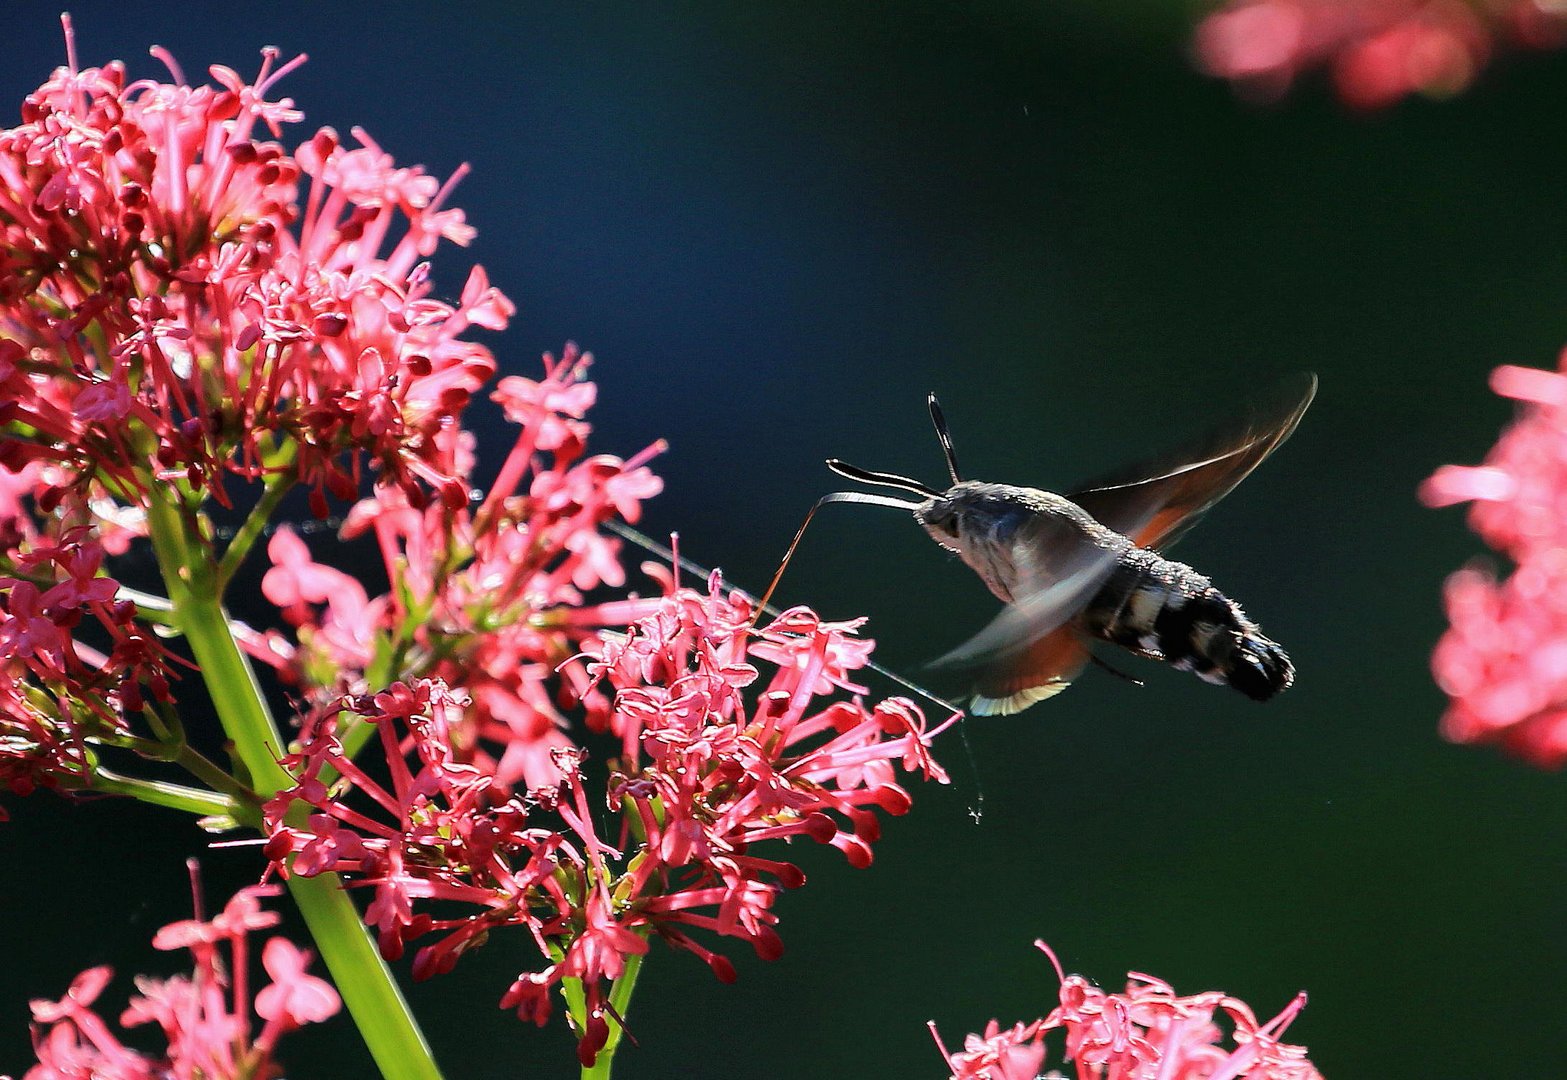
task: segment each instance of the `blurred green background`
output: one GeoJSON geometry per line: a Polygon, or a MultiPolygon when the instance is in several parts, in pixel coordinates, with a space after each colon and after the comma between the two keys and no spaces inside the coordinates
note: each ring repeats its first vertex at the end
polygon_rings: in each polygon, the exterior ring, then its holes
{"type": "MultiPolygon", "coordinates": [[[[1144,689],[1091,670],[1066,695],[1017,717],[973,722],[939,748],[956,784],[916,788],[912,814],[888,823],[872,869],[852,871],[830,850],[794,847],[811,881],[778,903],[787,955],[767,964],[735,948],[740,983],[722,987],[694,958],[656,949],[645,969],[616,1077],[945,1076],[923,1023],[935,1017],[947,1038],[1048,1012],[1057,982],[1031,940],[1048,939],[1070,969],[1116,989],[1129,968],[1158,974],[1185,992],[1222,987],[1269,1017],[1304,987],[1311,1003],[1291,1032],[1329,1077],[1560,1075],[1567,781],[1437,739],[1442,700],[1427,674],[1444,576],[1480,550],[1458,513],[1421,510],[1413,489],[1436,464],[1479,460],[1510,411],[1484,388],[1496,363],[1551,364],[1567,336],[1567,141],[1559,134],[1567,56],[1535,56],[1494,67],[1461,99],[1350,116],[1317,84],[1270,110],[1247,107],[1188,67],[1183,44],[1193,10],[1180,3],[724,4],[271,4],[188,8],[136,1],[74,5],[82,62],[127,58],[133,75],[162,75],[146,47],[167,45],[193,77],[215,61],[252,74],[261,44],[312,55],[284,86],[314,125],[363,126],[402,163],[475,168],[455,197],[480,233],[470,252],[443,250],[435,276],[453,294],[475,258],[520,305],[515,325],[493,343],[507,371],[533,374],[539,353],[574,338],[598,356],[595,449],[629,455],[661,435],[672,443],[646,527],[755,588],[765,581],[807,506],[836,482],[819,464],[828,455],[937,482],[943,473],[922,395],[939,392],[971,476],[1062,487],[1201,429],[1289,370],[1316,369],[1322,392],[1293,440],[1176,550],[1233,595],[1297,660],[1296,689],[1264,707],[1176,672],[1128,660],[1144,689]]],[[[27,998],[58,995],[82,967],[113,963],[112,1016],[136,972],[170,973],[177,958],[151,952],[150,933],[189,910],[181,855],[203,852],[203,838],[174,815],[113,802],[68,803],[17,799],[0,834],[0,1072],[25,1069],[27,998]]],[[[821,515],[780,594],[839,618],[867,613],[882,662],[912,672],[984,623],[995,604],[974,577],[896,513],[839,506],[821,515]]],[[[536,1032],[494,1005],[530,952],[499,937],[452,975],[410,990],[449,1078],[575,1076],[564,1025],[536,1032]]],[[[11,4],[0,99],[6,118],[64,56],[53,5],[11,4]]],[[[368,1061],[346,1021],[296,1037],[285,1055],[293,1078],[367,1075],[368,1061]]],[[[203,854],[211,896],[254,878],[259,857],[245,849],[203,854]]],[[[482,450],[497,467],[505,434],[491,426],[482,450]]]]}

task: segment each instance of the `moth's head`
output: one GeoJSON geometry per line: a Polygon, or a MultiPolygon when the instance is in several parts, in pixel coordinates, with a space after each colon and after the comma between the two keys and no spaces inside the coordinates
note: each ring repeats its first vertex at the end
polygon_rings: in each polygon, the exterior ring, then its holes
{"type": "Polygon", "coordinates": [[[933,539],[944,547],[960,552],[977,544],[1005,544],[1010,542],[1019,527],[1027,521],[1055,508],[1048,502],[1059,498],[1037,490],[980,481],[962,481],[913,508],[915,518],[933,539]]]}
{"type": "Polygon", "coordinates": [[[923,501],[919,503],[905,502],[889,503],[910,508],[926,528],[941,541],[942,536],[955,537],[958,524],[951,518],[956,509],[948,504],[959,489],[974,486],[961,481],[950,434],[934,393],[927,396],[927,403],[953,485],[945,494],[915,479],[897,474],[860,468],[837,459],[827,459],[827,465],[832,471],[852,480],[877,486],[893,488],[919,496],[923,501]]]}
{"type": "Polygon", "coordinates": [[[960,545],[964,527],[962,508],[958,501],[943,495],[929,499],[913,508],[913,515],[919,523],[937,543],[951,550],[957,550],[960,545]]]}
{"type": "Polygon", "coordinates": [[[992,539],[997,526],[1009,512],[1004,500],[991,497],[1002,486],[961,480],[950,434],[936,397],[930,394],[927,403],[953,486],[943,492],[914,479],[896,474],[859,468],[837,459],[828,459],[828,467],[838,474],[859,482],[901,490],[920,497],[920,502],[907,502],[879,496],[857,496],[840,492],[828,498],[841,500],[875,501],[879,504],[905,507],[913,512],[916,519],[939,545],[965,555],[972,542],[992,539]]]}
{"type": "Polygon", "coordinates": [[[1006,520],[1006,507],[989,491],[997,485],[965,480],[955,484],[943,493],[927,499],[912,510],[916,520],[937,543],[951,550],[960,551],[976,539],[995,536],[998,527],[1006,520]]]}

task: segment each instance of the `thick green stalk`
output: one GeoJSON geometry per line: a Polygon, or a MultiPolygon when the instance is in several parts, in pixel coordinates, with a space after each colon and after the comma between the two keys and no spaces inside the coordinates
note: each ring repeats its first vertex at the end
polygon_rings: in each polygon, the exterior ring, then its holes
{"type": "Polygon", "coordinates": [[[249,773],[248,783],[263,799],[293,782],[278,760],[282,755],[281,743],[253,670],[230,634],[214,572],[204,545],[197,539],[172,501],[155,489],[150,500],[149,529],[179,627],[188,641],[223,727],[233,743],[241,764],[249,773]]]}
{"type": "MultiPolygon", "coordinates": [[[[293,782],[279,763],[283,746],[250,664],[231,635],[221,601],[221,586],[209,550],[191,527],[172,487],[149,484],[149,530],[178,624],[189,643],[226,734],[253,790],[265,799],[293,782]]],[[[337,987],[383,1076],[390,1080],[440,1080],[440,1071],[391,973],[378,954],[359,915],[335,874],[310,878],[293,875],[286,881],[337,987]]]]}
{"type": "Polygon", "coordinates": [[[386,1080],[440,1080],[441,1074],[430,1049],[397,984],[370,937],[355,906],[334,873],[312,877],[292,876],[287,881],[291,894],[303,914],[314,941],[332,973],[336,985],[386,1080]]]}

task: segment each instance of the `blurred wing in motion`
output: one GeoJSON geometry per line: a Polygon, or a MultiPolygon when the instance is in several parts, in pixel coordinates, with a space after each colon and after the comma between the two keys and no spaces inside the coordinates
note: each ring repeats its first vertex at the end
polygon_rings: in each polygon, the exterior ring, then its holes
{"type": "Polygon", "coordinates": [[[1066,495],[1103,525],[1130,538],[1137,546],[1158,549],[1169,547],[1291,435],[1316,393],[1317,376],[1304,372],[1281,383],[1276,391],[1243,417],[1210,433],[1207,437],[1179,451],[1106,477],[1078,492],[1066,495]]]}
{"type": "Polygon", "coordinates": [[[977,716],[1010,715],[1020,711],[1065,689],[1089,661],[1088,647],[1081,634],[1070,626],[1061,626],[1037,639],[1021,651],[1011,656],[994,660],[983,668],[976,679],[969,711],[977,716]]]}
{"type": "Polygon", "coordinates": [[[978,634],[933,662],[933,666],[977,669],[972,712],[983,716],[1012,714],[1065,688],[1089,659],[1086,643],[1070,621],[1086,606],[1108,578],[1125,547],[1102,546],[1067,519],[1042,516],[1026,524],[1014,539],[1011,552],[1017,566],[1014,600],[978,634]]]}

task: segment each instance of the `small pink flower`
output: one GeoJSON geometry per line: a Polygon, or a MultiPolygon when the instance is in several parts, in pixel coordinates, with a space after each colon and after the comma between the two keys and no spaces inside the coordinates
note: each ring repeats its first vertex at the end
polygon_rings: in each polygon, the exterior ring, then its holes
{"type": "Polygon", "coordinates": [[[227,903],[223,911],[211,921],[184,920],[169,924],[159,930],[152,940],[153,947],[160,950],[193,949],[227,940],[236,940],[253,931],[275,927],[281,920],[277,913],[263,910],[260,905],[260,898],[278,895],[281,890],[275,886],[250,886],[240,889],[227,903]]]}
{"type": "Polygon", "coordinates": [[[963,1052],[950,1054],[943,1045],[933,1023],[928,1026],[952,1072],[953,1080],[1037,1080],[1047,1052],[1043,1039],[1043,1024],[1039,1021],[1026,1025],[1020,1023],[1005,1031],[1001,1030],[997,1021],[991,1019],[982,1036],[972,1034],[965,1036],[963,1052]]]}
{"type": "Polygon", "coordinates": [[[336,991],[327,982],[305,972],[311,958],[308,952],[300,949],[284,938],[276,937],[268,940],[263,950],[262,963],[272,982],[256,994],[255,1009],[258,1015],[286,1031],[309,1023],[325,1021],[341,1009],[341,1001],[336,991]]]}
{"type": "MultiPolygon", "coordinates": [[[[586,431],[585,426],[575,422],[583,418],[596,400],[596,385],[586,380],[564,383],[548,378],[542,383],[516,375],[500,379],[492,397],[503,409],[507,419],[524,425],[537,416],[537,429],[532,441],[538,450],[554,451],[570,441],[583,442],[586,431]]],[[[562,366],[581,377],[592,357],[586,356],[577,362],[572,349],[563,359],[562,366]]]]}
{"type": "Polygon", "coordinates": [[[1065,976],[1052,950],[1042,942],[1035,942],[1055,966],[1060,980],[1059,1005],[1044,1018],[1003,1031],[993,1019],[982,1036],[967,1036],[962,1053],[948,1053],[931,1024],[931,1030],[955,1080],[1032,1080],[1045,1058],[1045,1037],[1054,1029],[1065,1032],[1064,1060],[1073,1063],[1080,1080],[1322,1080],[1301,1047],[1283,1043],[1279,1038],[1305,1005],[1303,993],[1272,1020],[1260,1025],[1246,1004],[1216,991],[1180,998],[1166,982],[1131,972],[1125,993],[1106,993],[1079,975],[1065,976]],[[1216,1019],[1222,1019],[1234,1047],[1223,1046],[1226,1036],[1216,1019]]]}
{"type": "Polygon", "coordinates": [[[278,528],[268,545],[268,554],[273,564],[263,577],[261,587],[263,595],[297,623],[308,619],[307,604],[324,604],[343,588],[362,588],[354,578],[334,568],[315,563],[311,558],[307,547],[289,527],[278,528]]]}

